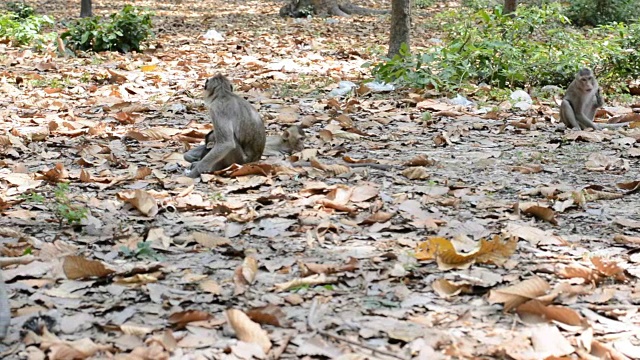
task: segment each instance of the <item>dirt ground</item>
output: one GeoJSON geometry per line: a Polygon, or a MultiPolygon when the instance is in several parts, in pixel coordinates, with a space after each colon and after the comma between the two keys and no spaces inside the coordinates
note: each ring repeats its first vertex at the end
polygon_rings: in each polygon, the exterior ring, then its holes
{"type": "MultiPolygon", "coordinates": [[[[640,359],[640,254],[640,127],[615,131],[565,131],[557,126],[557,105],[536,98],[527,110],[470,96],[474,104],[465,107],[426,92],[402,90],[375,92],[361,85],[372,75],[361,65],[386,53],[389,16],[344,18],[282,19],[277,15],[282,1],[136,1],[154,11],[155,38],[141,54],[99,53],[66,58],[0,44],[0,259],[19,263],[2,268],[13,317],[8,337],[0,344],[1,359],[249,359],[254,358],[425,359],[640,359]],[[194,180],[185,176],[184,151],[199,144],[211,127],[200,96],[206,79],[219,72],[228,75],[237,91],[258,109],[271,136],[294,124],[307,125],[305,150],[293,158],[271,157],[251,166],[237,167],[194,180]],[[68,224],[59,207],[87,213],[81,224],[68,224]],[[341,80],[359,86],[351,95],[331,97],[341,80]],[[389,169],[343,166],[349,162],[370,162],[390,165],[389,169]],[[290,161],[312,159],[313,166],[297,167],[290,161]],[[67,183],[69,188],[54,195],[59,183],[67,183]]],[[[80,1],[32,1],[39,13],[53,15],[58,23],[77,17],[80,1]]],[[[413,47],[419,50],[434,36],[425,30],[427,10],[414,18],[413,47]]],[[[120,9],[126,1],[94,1],[94,13],[104,15],[120,9]]],[[[609,115],[631,116],[634,107],[609,107],[609,115]]],[[[357,4],[378,8],[391,5],[371,1],[357,4]]]]}

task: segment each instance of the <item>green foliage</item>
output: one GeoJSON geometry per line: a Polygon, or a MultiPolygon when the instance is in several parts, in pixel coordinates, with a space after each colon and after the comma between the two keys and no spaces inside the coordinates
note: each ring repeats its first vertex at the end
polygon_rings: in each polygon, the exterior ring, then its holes
{"type": "Polygon", "coordinates": [[[72,203],[68,196],[69,184],[65,183],[58,183],[54,191],[53,201],[49,201],[47,202],[45,197],[34,192],[21,195],[21,198],[29,202],[44,204],[51,210],[58,221],[60,226],[65,222],[70,225],[77,224],[87,217],[88,211],[86,208],[72,204],[72,203]]]}
{"type": "Polygon", "coordinates": [[[432,6],[436,3],[436,0],[415,0],[415,4],[417,8],[423,9],[428,8],[432,6]]]}
{"type": "Polygon", "coordinates": [[[604,24],[608,24],[616,22],[629,22],[637,19],[640,15],[640,1],[636,0],[570,0],[566,13],[567,17],[575,24],[581,26],[587,25],[594,26],[604,24]]]}
{"type": "Polygon", "coordinates": [[[19,19],[27,19],[35,14],[34,8],[29,5],[23,2],[8,2],[6,5],[7,10],[11,13],[15,15],[19,19]]]}
{"type": "Polygon", "coordinates": [[[136,243],[136,250],[131,250],[125,246],[121,246],[120,249],[124,256],[129,258],[144,259],[149,259],[158,261],[162,260],[162,256],[157,253],[156,250],[151,247],[152,242],[146,241],[136,243]]]}
{"type": "Polygon", "coordinates": [[[47,16],[32,15],[25,17],[21,17],[18,14],[11,12],[0,13],[0,39],[7,39],[17,45],[33,44],[37,47],[41,47],[55,39],[56,33],[41,34],[45,28],[54,24],[53,20],[47,16]]]}
{"type": "Polygon", "coordinates": [[[117,51],[121,52],[138,51],[140,50],[141,43],[153,35],[152,30],[152,23],[151,19],[152,13],[129,5],[127,5],[118,13],[111,14],[109,18],[104,20],[98,16],[83,18],[77,20],[69,26],[68,30],[60,36],[70,48],[84,51],[91,50],[95,52],[108,51],[117,51]]]}
{"type": "Polygon", "coordinates": [[[445,38],[440,46],[435,46],[421,54],[408,54],[406,46],[392,59],[375,64],[372,72],[379,79],[388,82],[392,81],[413,87],[432,87],[437,90],[452,91],[460,90],[472,82],[488,84],[500,88],[515,88],[527,86],[557,85],[563,87],[569,84],[578,68],[589,66],[594,68],[602,84],[615,88],[624,88],[627,80],[640,76],[640,60],[637,50],[640,43],[640,24],[627,25],[619,24],[592,29],[586,34],[570,27],[568,19],[562,14],[563,7],[557,3],[538,7],[519,6],[514,17],[503,15],[499,6],[492,11],[482,10],[474,12],[466,10],[453,10],[440,14],[439,18],[445,38]]]}

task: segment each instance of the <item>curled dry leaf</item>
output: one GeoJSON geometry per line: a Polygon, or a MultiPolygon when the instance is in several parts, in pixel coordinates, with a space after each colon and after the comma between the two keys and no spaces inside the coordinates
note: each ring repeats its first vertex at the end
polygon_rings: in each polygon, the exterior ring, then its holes
{"type": "Polygon", "coordinates": [[[585,320],[574,310],[561,306],[547,305],[538,300],[534,299],[517,306],[516,311],[520,316],[531,315],[541,318],[547,321],[556,321],[573,326],[581,326],[586,325],[585,320]]]}
{"type": "Polygon", "coordinates": [[[432,159],[429,159],[426,155],[422,154],[416,156],[403,164],[406,166],[413,167],[417,167],[432,166],[436,164],[436,161],[432,159]]]}
{"type": "Polygon", "coordinates": [[[184,311],[171,314],[168,319],[169,323],[175,326],[176,329],[181,329],[185,327],[189,323],[199,321],[204,321],[208,320],[212,318],[211,314],[207,312],[196,310],[190,310],[188,311],[184,311]]]}
{"type": "Polygon", "coordinates": [[[350,257],[345,265],[330,265],[311,263],[305,263],[299,260],[298,263],[302,276],[306,277],[315,274],[324,274],[328,275],[341,272],[350,272],[354,271],[358,269],[359,263],[357,259],[350,257]]]}
{"type": "Polygon", "coordinates": [[[406,169],[401,172],[404,176],[412,180],[419,180],[428,179],[430,176],[426,168],[422,167],[411,167],[406,169]]]}
{"type": "Polygon", "coordinates": [[[534,299],[545,294],[549,289],[550,287],[548,283],[540,277],[535,276],[512,286],[491,290],[489,294],[488,301],[491,303],[504,303],[504,311],[507,312],[529,300],[534,299]]]}
{"type": "Polygon", "coordinates": [[[134,191],[134,196],[127,201],[130,203],[143,214],[150,217],[154,217],[158,211],[158,207],[155,199],[152,195],[145,191],[140,189],[134,191]]]}
{"type": "Polygon", "coordinates": [[[468,284],[457,284],[446,279],[437,279],[432,283],[432,287],[437,294],[446,299],[452,297],[461,293],[466,293],[471,291],[471,286],[468,284]]]}
{"type": "Polygon", "coordinates": [[[235,309],[230,309],[225,312],[228,322],[236,334],[237,338],[242,341],[259,344],[266,354],[270,350],[272,345],[270,340],[266,331],[261,328],[260,325],[254,322],[242,311],[235,309]]]}
{"type": "Polygon", "coordinates": [[[640,191],[640,180],[636,181],[635,181],[623,183],[618,183],[615,185],[619,188],[627,191],[626,195],[631,194],[640,191]]]}
{"type": "Polygon", "coordinates": [[[555,218],[555,213],[552,209],[545,206],[541,206],[534,203],[524,202],[517,204],[518,209],[524,213],[535,217],[539,219],[544,220],[554,225],[558,225],[557,221],[555,218]]]}
{"type": "Polygon", "coordinates": [[[278,306],[271,304],[269,305],[252,309],[246,312],[246,314],[251,320],[256,322],[260,324],[266,324],[275,326],[280,327],[287,327],[291,324],[287,319],[284,311],[278,306]]]}
{"type": "Polygon", "coordinates": [[[629,280],[625,274],[623,268],[619,266],[617,262],[610,260],[606,260],[600,257],[592,257],[591,260],[592,263],[600,273],[607,277],[612,277],[616,280],[622,282],[629,280]]]}
{"type": "Polygon", "coordinates": [[[63,270],[68,279],[74,280],[92,277],[96,277],[101,278],[106,276],[115,272],[116,271],[106,268],[102,262],[94,260],[89,260],[79,256],[66,256],[63,261],[63,270]]]}
{"type": "Polygon", "coordinates": [[[517,245],[517,237],[512,237],[504,238],[497,234],[492,240],[480,239],[477,249],[467,254],[459,254],[449,239],[438,237],[434,237],[417,245],[415,257],[419,260],[429,260],[436,259],[440,269],[444,270],[456,268],[463,269],[468,267],[475,262],[500,265],[505,263],[510,256],[514,253],[517,245]]]}

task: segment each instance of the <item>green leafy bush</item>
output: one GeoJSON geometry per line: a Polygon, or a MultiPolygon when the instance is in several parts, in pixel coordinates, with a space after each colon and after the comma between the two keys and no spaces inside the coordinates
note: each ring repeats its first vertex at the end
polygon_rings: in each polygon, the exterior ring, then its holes
{"type": "Polygon", "coordinates": [[[34,8],[29,5],[23,2],[8,2],[6,5],[7,10],[11,13],[15,15],[19,19],[26,19],[30,17],[35,15],[34,8]]]}
{"type": "Polygon", "coordinates": [[[635,20],[640,16],[640,1],[636,0],[570,0],[566,13],[567,17],[575,24],[580,26],[589,25],[594,26],[604,24],[609,24],[615,22],[627,22],[635,20]]]}
{"type": "Polygon", "coordinates": [[[514,17],[502,15],[500,6],[491,11],[481,10],[474,12],[455,10],[438,15],[444,36],[442,44],[430,48],[426,53],[410,55],[405,50],[392,59],[376,64],[373,68],[374,75],[383,81],[394,81],[414,87],[432,86],[438,90],[452,91],[460,89],[472,82],[479,83],[483,82],[498,88],[553,85],[567,86],[579,68],[586,65],[594,67],[603,84],[618,88],[625,88],[625,80],[636,78],[640,73],[637,48],[640,43],[640,25],[634,24],[629,26],[621,24],[593,29],[586,34],[570,27],[568,19],[562,14],[563,8],[558,3],[537,7],[520,6],[514,17]]]}
{"type": "Polygon", "coordinates": [[[112,14],[109,18],[104,20],[98,16],[79,19],[70,25],[67,31],[60,36],[70,48],[77,50],[91,50],[95,52],[106,51],[117,51],[122,52],[139,51],[142,42],[143,42],[153,35],[152,28],[151,13],[137,8],[127,4],[119,13],[112,14]]]}
{"type": "Polygon", "coordinates": [[[38,47],[55,39],[55,33],[51,33],[43,34],[43,29],[54,24],[53,20],[47,16],[31,15],[25,18],[21,18],[14,13],[8,12],[0,13],[0,39],[7,39],[18,45],[34,44],[38,47]]]}
{"type": "Polygon", "coordinates": [[[78,224],[88,216],[88,209],[72,203],[71,199],[68,196],[69,188],[69,184],[65,183],[58,183],[54,191],[54,195],[53,199],[45,199],[45,197],[39,194],[33,192],[28,194],[24,194],[21,196],[25,201],[33,203],[44,204],[51,210],[58,221],[60,226],[65,222],[70,225],[78,224]]]}

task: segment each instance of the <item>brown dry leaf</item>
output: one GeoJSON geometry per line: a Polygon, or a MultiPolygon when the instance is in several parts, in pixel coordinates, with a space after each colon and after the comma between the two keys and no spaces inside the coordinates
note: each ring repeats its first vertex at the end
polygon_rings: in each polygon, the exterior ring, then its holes
{"type": "Polygon", "coordinates": [[[547,321],[556,321],[573,326],[581,326],[585,325],[585,320],[574,310],[561,306],[547,305],[538,300],[534,299],[517,306],[516,311],[523,318],[527,315],[531,316],[531,315],[540,317],[547,321]]]}
{"type": "Polygon", "coordinates": [[[548,360],[560,360],[564,359],[568,360],[572,358],[569,357],[575,350],[571,343],[559,330],[557,326],[544,325],[542,326],[537,326],[532,329],[531,340],[536,358],[548,360]],[[566,355],[568,357],[561,358],[566,355]]]}
{"type": "Polygon", "coordinates": [[[335,277],[330,277],[324,274],[318,274],[302,278],[297,278],[287,282],[283,283],[278,283],[274,285],[276,291],[285,291],[292,288],[300,286],[310,286],[326,284],[334,283],[339,280],[335,277]]]}
{"type": "Polygon", "coordinates": [[[390,220],[395,214],[382,211],[379,211],[362,220],[361,224],[367,225],[377,223],[384,223],[390,220]]]}
{"type": "Polygon", "coordinates": [[[584,192],[585,200],[589,201],[602,200],[610,200],[619,199],[623,197],[624,195],[619,193],[615,193],[595,190],[593,189],[586,189],[582,191],[584,192]]]}
{"type": "Polygon", "coordinates": [[[518,203],[518,208],[524,213],[546,221],[554,225],[558,225],[557,221],[555,218],[555,213],[553,209],[535,204],[529,203],[518,203]]]}
{"type": "Polygon", "coordinates": [[[640,245],[640,237],[636,236],[629,236],[621,234],[615,234],[613,239],[617,242],[623,244],[627,244],[640,245]]]}
{"type": "Polygon", "coordinates": [[[239,310],[235,309],[229,309],[225,311],[228,322],[235,332],[237,337],[242,341],[259,344],[266,354],[270,350],[272,345],[267,332],[260,327],[260,325],[252,321],[246,314],[239,310]]]}
{"type": "Polygon", "coordinates": [[[140,189],[136,189],[134,195],[131,199],[127,200],[130,203],[143,214],[150,217],[155,217],[158,211],[158,207],[155,199],[152,195],[145,191],[140,189]]]}
{"type": "Polygon", "coordinates": [[[411,167],[406,169],[401,172],[401,174],[408,178],[412,180],[422,180],[427,179],[431,176],[430,175],[425,167],[411,167]]]}
{"type": "Polygon", "coordinates": [[[266,176],[265,177],[274,172],[274,166],[269,164],[263,164],[252,163],[243,165],[238,169],[231,172],[228,176],[232,178],[243,176],[254,175],[266,176]]]}
{"type": "Polygon", "coordinates": [[[437,279],[432,283],[432,287],[437,294],[446,299],[452,297],[461,293],[467,293],[471,291],[471,286],[468,284],[457,284],[446,279],[437,279]]]}
{"type": "Polygon", "coordinates": [[[102,278],[115,272],[116,271],[106,268],[102,262],[94,260],[89,260],[79,256],[65,256],[63,263],[63,270],[68,279],[74,280],[94,277],[102,278]]]}
{"type": "Polygon", "coordinates": [[[630,194],[640,191],[640,181],[633,181],[631,182],[621,183],[617,183],[616,186],[621,189],[626,190],[627,190],[627,195],[630,194]]]}
{"type": "Polygon", "coordinates": [[[362,186],[358,186],[354,187],[351,193],[349,200],[354,203],[367,201],[378,196],[379,190],[377,186],[367,185],[362,186]]]}
{"type": "Polygon", "coordinates": [[[71,341],[63,340],[48,331],[46,325],[42,330],[42,337],[35,342],[40,343],[41,350],[49,350],[47,356],[48,359],[62,360],[75,359],[85,359],[90,357],[101,351],[112,351],[113,349],[111,345],[100,345],[87,338],[71,341]]]}
{"type": "Polygon", "coordinates": [[[514,285],[498,289],[494,289],[490,291],[488,299],[489,303],[504,303],[504,311],[508,312],[512,309],[524,303],[529,300],[534,299],[545,294],[550,288],[549,284],[540,277],[535,276],[531,278],[514,285]]]}
{"type": "Polygon", "coordinates": [[[426,166],[432,166],[436,164],[436,161],[432,159],[429,159],[426,155],[422,154],[416,156],[403,164],[406,166],[414,167],[419,166],[423,167],[426,166]]]}
{"type": "Polygon", "coordinates": [[[291,323],[287,320],[285,312],[278,306],[271,304],[265,306],[251,309],[245,313],[251,320],[256,322],[260,324],[266,324],[275,326],[280,327],[289,327],[291,323]]]}
{"type": "Polygon", "coordinates": [[[161,333],[153,335],[145,340],[145,344],[149,345],[156,344],[162,346],[165,350],[170,351],[174,351],[177,347],[177,341],[173,333],[169,328],[161,333]]]}
{"type": "Polygon", "coordinates": [[[243,278],[248,284],[252,284],[255,280],[258,270],[258,263],[256,259],[252,256],[246,256],[241,266],[242,270],[241,270],[243,278]]]}
{"type": "Polygon", "coordinates": [[[189,310],[187,311],[177,312],[170,315],[167,321],[177,329],[181,329],[185,327],[189,323],[199,321],[206,321],[212,318],[211,314],[207,312],[196,310],[189,310]]]}
{"type": "Polygon", "coordinates": [[[222,246],[227,246],[231,244],[230,240],[227,238],[215,235],[211,233],[199,232],[192,232],[191,234],[196,242],[206,248],[211,249],[216,248],[222,246]]]}
{"type": "Polygon", "coordinates": [[[222,293],[222,289],[218,283],[216,281],[212,280],[205,280],[200,283],[199,286],[201,289],[214,295],[219,295],[222,293]]]}
{"type": "Polygon", "coordinates": [[[477,248],[473,251],[467,254],[459,254],[451,242],[451,241],[444,238],[435,237],[421,243],[417,247],[415,257],[419,260],[429,260],[435,258],[440,269],[444,270],[456,268],[461,269],[466,268],[475,262],[482,263],[487,263],[499,265],[503,264],[513,253],[517,245],[517,237],[504,238],[497,234],[492,240],[481,239],[477,248]]]}
{"type": "Polygon", "coordinates": [[[624,269],[619,266],[617,262],[604,259],[600,257],[592,257],[591,260],[592,263],[601,274],[607,277],[612,277],[616,280],[622,282],[628,281],[630,279],[624,274],[624,269]]]}
{"type": "Polygon", "coordinates": [[[595,356],[599,359],[624,360],[632,360],[609,345],[596,340],[591,341],[591,355],[595,356]]]}
{"type": "Polygon", "coordinates": [[[618,218],[613,221],[613,223],[621,226],[630,228],[635,229],[640,229],[640,221],[631,220],[631,219],[622,218],[618,218]]]}
{"type": "Polygon", "coordinates": [[[586,283],[592,283],[596,284],[602,281],[602,277],[598,273],[593,270],[581,265],[576,263],[571,264],[566,266],[562,266],[557,272],[558,276],[568,279],[575,278],[580,278],[584,279],[586,283]]]}
{"type": "Polygon", "coordinates": [[[524,174],[528,174],[539,173],[543,171],[543,169],[541,165],[537,164],[531,164],[533,165],[525,166],[515,166],[511,167],[512,172],[513,171],[517,171],[524,174]]]}
{"type": "Polygon", "coordinates": [[[315,274],[324,274],[328,275],[341,272],[351,272],[357,270],[359,266],[359,263],[357,259],[350,257],[345,265],[330,265],[311,263],[305,263],[301,261],[298,261],[298,265],[300,269],[301,276],[306,277],[315,274]]]}

